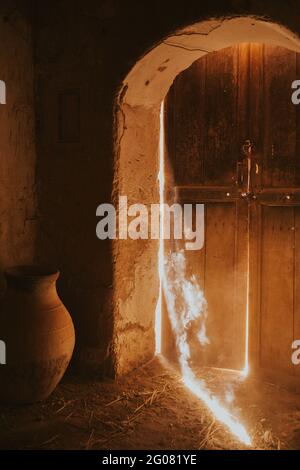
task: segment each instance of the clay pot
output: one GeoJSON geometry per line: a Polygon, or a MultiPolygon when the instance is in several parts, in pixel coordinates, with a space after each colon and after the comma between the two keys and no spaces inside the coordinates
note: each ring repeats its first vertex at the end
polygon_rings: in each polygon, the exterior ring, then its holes
{"type": "Polygon", "coordinates": [[[43,400],[51,394],[64,374],[71,358],[73,352],[75,340],[74,328],[71,317],[58,296],[56,289],[56,281],[59,276],[59,271],[35,266],[20,266],[7,269],[4,273],[7,281],[7,290],[1,303],[0,318],[0,339],[4,341],[6,346],[6,364],[0,366],[0,400],[13,403],[30,403],[43,400]]]}

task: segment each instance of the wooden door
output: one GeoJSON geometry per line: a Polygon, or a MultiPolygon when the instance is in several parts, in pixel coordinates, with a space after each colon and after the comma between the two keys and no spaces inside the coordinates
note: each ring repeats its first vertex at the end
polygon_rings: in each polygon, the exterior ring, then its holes
{"type": "Polygon", "coordinates": [[[285,49],[261,45],[251,47],[252,54],[251,62],[256,64],[253,78],[252,95],[257,111],[251,117],[252,133],[253,139],[256,143],[255,157],[259,171],[253,177],[255,198],[251,206],[251,230],[250,259],[251,295],[250,299],[252,320],[250,332],[250,360],[259,369],[278,377],[299,376],[300,368],[294,365],[291,360],[293,339],[300,339],[300,274],[299,270],[300,250],[300,154],[299,107],[294,105],[291,100],[291,84],[299,75],[300,55],[285,49]],[[255,126],[255,118],[259,113],[260,117],[255,126]]]}
{"type": "Polygon", "coordinates": [[[203,202],[205,206],[205,248],[197,252],[186,252],[189,269],[196,275],[203,290],[208,304],[207,334],[210,341],[209,346],[193,348],[193,361],[212,366],[237,369],[244,368],[248,335],[250,367],[280,371],[290,374],[299,373],[291,362],[291,346],[293,339],[300,339],[300,305],[299,272],[300,187],[299,122],[298,108],[291,101],[291,82],[297,78],[299,59],[297,54],[286,49],[257,44],[244,44],[206,55],[177,77],[166,98],[166,136],[169,165],[172,171],[176,200],[182,202],[203,202]],[[249,314],[249,329],[247,333],[247,303],[249,314]]]}

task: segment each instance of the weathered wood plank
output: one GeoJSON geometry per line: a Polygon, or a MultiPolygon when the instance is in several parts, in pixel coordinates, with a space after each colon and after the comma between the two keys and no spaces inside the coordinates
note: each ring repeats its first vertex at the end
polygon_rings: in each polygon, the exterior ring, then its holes
{"type": "Polygon", "coordinates": [[[264,187],[270,186],[274,187],[287,186],[293,186],[295,182],[296,136],[296,107],[291,101],[291,83],[296,77],[296,53],[292,52],[280,47],[272,47],[266,45],[264,51],[264,113],[265,124],[264,129],[265,142],[264,147],[263,172],[263,183],[264,187]]]}
{"type": "MultiPolygon", "coordinates": [[[[234,286],[236,261],[235,257],[236,251],[236,204],[227,204],[217,203],[215,204],[207,204],[206,237],[205,262],[205,295],[208,305],[207,334],[211,344],[207,348],[209,352],[208,361],[212,366],[241,369],[243,360],[244,329],[241,325],[241,321],[236,317],[235,300],[235,291],[234,286]]],[[[245,312],[241,312],[243,319],[245,312]]]]}
{"type": "Polygon", "coordinates": [[[273,368],[287,372],[292,371],[291,356],[291,345],[293,338],[293,313],[294,295],[293,291],[294,263],[294,233],[292,229],[294,225],[294,208],[285,208],[264,206],[262,212],[262,244],[261,267],[261,329],[260,334],[261,366],[265,368],[273,368]]]}

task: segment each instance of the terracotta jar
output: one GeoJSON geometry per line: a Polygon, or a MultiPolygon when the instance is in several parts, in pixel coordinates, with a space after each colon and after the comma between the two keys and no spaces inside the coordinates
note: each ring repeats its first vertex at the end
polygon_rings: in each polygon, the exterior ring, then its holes
{"type": "Polygon", "coordinates": [[[0,318],[0,339],[5,342],[6,350],[6,364],[0,366],[0,400],[5,402],[18,403],[30,403],[43,400],[49,396],[63,376],[73,353],[75,338],[74,328],[71,317],[58,296],[56,289],[56,281],[59,276],[59,271],[35,266],[20,266],[7,269],[4,274],[7,281],[7,290],[1,303],[0,318]]]}

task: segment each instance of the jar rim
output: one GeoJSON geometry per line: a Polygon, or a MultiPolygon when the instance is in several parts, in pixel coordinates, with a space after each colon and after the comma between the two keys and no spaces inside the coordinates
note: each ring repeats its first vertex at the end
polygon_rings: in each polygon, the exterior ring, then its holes
{"type": "Polygon", "coordinates": [[[44,279],[57,279],[60,273],[58,269],[50,266],[44,265],[20,265],[16,266],[7,267],[4,271],[5,278],[6,277],[18,279],[22,278],[23,279],[33,280],[44,279]]]}

